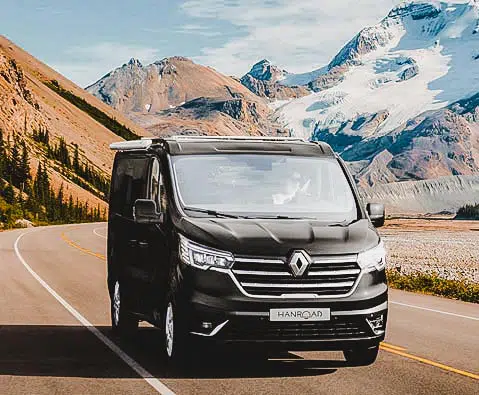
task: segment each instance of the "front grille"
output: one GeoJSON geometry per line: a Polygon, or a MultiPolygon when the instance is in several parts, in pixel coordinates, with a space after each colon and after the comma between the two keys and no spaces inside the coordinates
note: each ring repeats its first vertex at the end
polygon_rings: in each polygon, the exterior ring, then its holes
{"type": "Polygon", "coordinates": [[[303,323],[304,322],[272,322],[265,320],[252,319],[237,321],[233,321],[229,323],[222,336],[230,340],[266,340],[271,341],[280,340],[288,340],[292,341],[299,340],[342,340],[368,337],[373,335],[364,318],[358,319],[342,319],[336,318],[331,321],[303,323]]]}
{"type": "Polygon", "coordinates": [[[296,294],[314,294],[320,296],[335,296],[347,294],[351,290],[359,275],[360,269],[357,263],[357,254],[345,255],[315,256],[311,258],[312,262],[306,272],[301,277],[294,277],[291,273],[285,259],[271,258],[236,257],[233,267],[233,273],[244,290],[250,295],[263,296],[286,296],[296,294]]]}

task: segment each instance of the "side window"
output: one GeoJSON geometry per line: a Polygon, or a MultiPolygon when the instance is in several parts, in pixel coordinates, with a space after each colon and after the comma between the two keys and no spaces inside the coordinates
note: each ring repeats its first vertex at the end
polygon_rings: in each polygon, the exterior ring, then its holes
{"type": "Polygon", "coordinates": [[[113,195],[111,198],[111,211],[132,219],[133,205],[137,199],[146,198],[147,194],[148,178],[148,169],[149,159],[140,157],[130,157],[127,156],[118,158],[113,175],[114,179],[113,184],[113,195]]]}
{"type": "Polygon", "coordinates": [[[158,159],[154,158],[152,161],[151,168],[149,188],[149,197],[156,202],[157,208],[160,212],[166,212],[166,200],[165,189],[163,183],[163,179],[160,166],[158,159]]]}

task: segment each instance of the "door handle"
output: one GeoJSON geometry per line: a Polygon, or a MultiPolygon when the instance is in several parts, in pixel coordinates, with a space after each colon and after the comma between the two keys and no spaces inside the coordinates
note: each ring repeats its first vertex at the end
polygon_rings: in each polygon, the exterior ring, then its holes
{"type": "Polygon", "coordinates": [[[147,248],[149,246],[148,242],[139,241],[137,244],[140,248],[147,248]]]}

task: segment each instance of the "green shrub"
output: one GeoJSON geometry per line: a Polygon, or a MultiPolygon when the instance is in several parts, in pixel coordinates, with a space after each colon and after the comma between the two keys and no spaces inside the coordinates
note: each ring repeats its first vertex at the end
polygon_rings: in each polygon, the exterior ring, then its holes
{"type": "Polygon", "coordinates": [[[466,219],[479,220],[479,204],[475,204],[477,205],[464,205],[466,206],[460,208],[457,212],[455,219],[466,219]]]}
{"type": "Polygon", "coordinates": [[[387,270],[388,284],[390,287],[407,291],[418,292],[451,298],[474,303],[479,303],[479,284],[471,282],[459,280],[453,280],[445,279],[433,274],[415,273],[405,275],[400,273],[395,270],[387,270]]]}

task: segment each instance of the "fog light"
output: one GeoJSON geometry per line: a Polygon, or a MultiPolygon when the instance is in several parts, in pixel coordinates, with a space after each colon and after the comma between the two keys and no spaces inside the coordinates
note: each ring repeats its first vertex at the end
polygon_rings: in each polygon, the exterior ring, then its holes
{"type": "Polygon", "coordinates": [[[366,318],[366,320],[368,324],[376,336],[384,333],[384,316],[385,315],[381,314],[370,318],[366,318]]]}
{"type": "Polygon", "coordinates": [[[211,329],[213,328],[213,324],[210,322],[202,322],[201,325],[202,328],[205,329],[211,329]]]}

